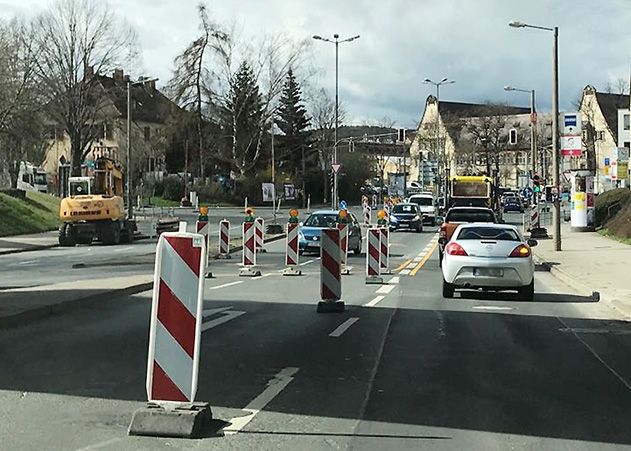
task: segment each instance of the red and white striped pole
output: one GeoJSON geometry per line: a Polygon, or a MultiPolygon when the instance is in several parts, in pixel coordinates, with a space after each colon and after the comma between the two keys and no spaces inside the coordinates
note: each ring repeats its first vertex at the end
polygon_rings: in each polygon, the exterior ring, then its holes
{"type": "Polygon", "coordinates": [[[242,258],[242,267],[239,273],[240,276],[260,276],[260,271],[253,269],[256,265],[256,251],[255,236],[256,222],[244,222],[242,228],[243,235],[242,258]]]}
{"type": "Polygon", "coordinates": [[[231,259],[230,252],[230,222],[226,219],[222,219],[219,224],[219,258],[227,259],[231,259]]]}
{"type": "Polygon", "coordinates": [[[348,259],[348,247],[349,227],[348,223],[337,223],[337,228],[340,234],[340,241],[341,263],[341,273],[344,275],[351,275],[351,268],[347,265],[348,259]]]}
{"type": "Polygon", "coordinates": [[[364,224],[367,228],[371,226],[372,216],[372,210],[370,206],[371,205],[366,204],[364,207],[364,224]]]}
{"type": "Polygon", "coordinates": [[[301,270],[296,269],[299,263],[299,231],[300,227],[298,223],[288,223],[287,226],[286,251],[285,262],[287,268],[283,271],[283,275],[292,276],[301,275],[301,270]]]}
{"type": "Polygon", "coordinates": [[[325,313],[332,312],[342,312],[346,309],[344,303],[341,299],[342,290],[341,281],[341,262],[340,231],[336,228],[321,229],[320,246],[321,244],[321,268],[320,273],[321,291],[321,301],[318,302],[317,311],[325,313]]]}
{"type": "Polygon", "coordinates": [[[366,270],[366,284],[380,284],[384,282],[380,275],[381,273],[381,228],[369,228],[367,231],[367,235],[366,270]]]}
{"type": "Polygon", "coordinates": [[[389,230],[387,226],[385,227],[380,227],[380,274],[391,274],[389,267],[389,230]]]}
{"type": "Polygon", "coordinates": [[[255,242],[256,252],[264,253],[267,251],[263,248],[264,242],[264,219],[261,217],[257,217],[255,221],[256,226],[255,231],[255,242]]]}

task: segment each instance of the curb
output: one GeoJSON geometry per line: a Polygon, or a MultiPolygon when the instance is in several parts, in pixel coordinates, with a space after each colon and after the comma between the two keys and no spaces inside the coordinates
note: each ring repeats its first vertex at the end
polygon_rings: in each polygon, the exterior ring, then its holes
{"type": "Polygon", "coordinates": [[[117,289],[66,301],[51,305],[34,308],[10,316],[0,317],[0,329],[5,329],[23,326],[36,320],[45,318],[79,308],[101,305],[113,297],[120,296],[131,295],[152,289],[153,285],[153,281],[129,286],[125,288],[117,289]]]}
{"type": "Polygon", "coordinates": [[[44,245],[34,246],[26,248],[20,249],[13,249],[5,251],[0,251],[0,255],[7,255],[28,252],[33,251],[44,250],[59,247],[59,244],[52,244],[50,245],[44,245]]]}
{"type": "MultiPolygon", "coordinates": [[[[554,265],[549,262],[540,256],[536,254],[536,263],[546,265],[549,269],[550,274],[558,280],[571,287],[576,289],[581,295],[588,296],[592,296],[594,290],[590,288],[574,276],[563,270],[558,267],[560,265],[554,265]]],[[[598,292],[600,301],[619,313],[627,319],[631,320],[631,305],[628,304],[612,295],[602,292],[598,292]]]]}

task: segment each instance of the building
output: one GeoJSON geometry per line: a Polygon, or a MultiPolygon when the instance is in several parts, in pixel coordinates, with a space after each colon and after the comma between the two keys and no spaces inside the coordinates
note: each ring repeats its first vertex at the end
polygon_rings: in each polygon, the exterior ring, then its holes
{"type": "MultiPolygon", "coordinates": [[[[181,112],[180,108],[157,89],[154,80],[141,84],[132,84],[131,91],[132,124],[131,126],[132,144],[135,172],[160,179],[164,171],[164,158],[165,146],[163,132],[169,121],[181,112]]],[[[102,104],[99,108],[99,118],[96,126],[97,132],[85,161],[88,168],[96,156],[107,156],[125,162],[127,149],[127,86],[130,79],[121,69],[116,69],[111,76],[96,75],[100,88],[104,93],[101,99],[102,104]]],[[[49,146],[42,166],[50,176],[53,186],[56,186],[59,165],[70,161],[70,138],[60,125],[51,123],[48,132],[49,146]]],[[[91,71],[88,75],[95,76],[91,71]]]]}
{"type": "Polygon", "coordinates": [[[628,95],[599,92],[591,85],[587,85],[583,90],[580,102],[579,111],[581,115],[583,134],[582,142],[583,146],[583,156],[575,159],[571,162],[572,169],[585,168],[595,170],[594,191],[599,193],[618,186],[624,186],[628,183],[623,176],[621,180],[612,180],[611,162],[615,159],[618,147],[629,147],[630,140],[629,129],[629,104],[630,100],[628,95]]]}
{"type": "MultiPolygon", "coordinates": [[[[530,135],[531,119],[530,108],[502,105],[482,104],[446,101],[438,102],[435,96],[431,95],[426,98],[425,107],[410,149],[410,179],[419,181],[427,186],[434,186],[445,167],[451,174],[467,175],[484,174],[498,177],[501,185],[513,187],[522,187],[526,185],[532,166],[530,135]]],[[[545,117],[538,117],[537,133],[540,137],[537,148],[537,166],[539,171],[547,167],[549,159],[546,147],[550,140],[550,132],[546,131],[547,122],[545,117]]]]}

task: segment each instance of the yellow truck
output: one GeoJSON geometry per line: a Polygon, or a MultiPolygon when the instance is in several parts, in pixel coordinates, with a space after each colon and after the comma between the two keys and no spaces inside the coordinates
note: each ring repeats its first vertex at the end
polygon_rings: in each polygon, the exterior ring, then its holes
{"type": "Polygon", "coordinates": [[[96,239],[107,245],[132,242],[136,226],[135,222],[126,217],[123,198],[123,172],[119,162],[105,157],[100,157],[95,160],[94,170],[91,176],[70,177],[68,181],[69,187],[69,197],[62,199],[59,213],[62,224],[59,229],[59,245],[72,247],[78,244],[89,244],[96,239]]]}

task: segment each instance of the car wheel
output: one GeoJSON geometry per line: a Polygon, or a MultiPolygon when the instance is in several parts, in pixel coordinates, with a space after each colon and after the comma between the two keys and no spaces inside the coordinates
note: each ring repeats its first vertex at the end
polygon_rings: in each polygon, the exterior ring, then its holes
{"type": "Polygon", "coordinates": [[[445,298],[453,298],[454,294],[454,285],[447,282],[443,279],[442,290],[442,296],[445,298]]]}
{"type": "Polygon", "coordinates": [[[534,276],[533,279],[530,284],[522,287],[518,289],[518,294],[520,299],[524,301],[533,301],[534,295],[534,276]]]}

